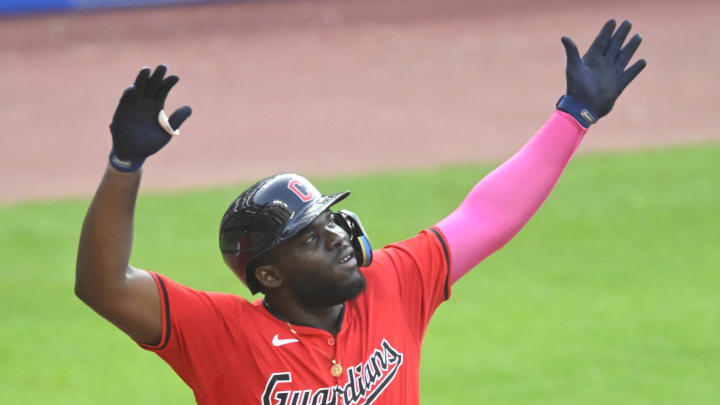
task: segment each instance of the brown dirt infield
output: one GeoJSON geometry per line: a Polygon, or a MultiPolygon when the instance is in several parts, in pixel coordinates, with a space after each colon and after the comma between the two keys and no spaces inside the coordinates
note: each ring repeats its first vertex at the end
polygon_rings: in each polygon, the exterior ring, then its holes
{"type": "Polygon", "coordinates": [[[580,151],[668,145],[720,140],[714,121],[720,101],[720,1],[603,1],[491,1],[389,0],[342,1],[312,0],[252,2],[38,16],[0,20],[0,81],[2,136],[0,152],[0,202],[91,195],[100,179],[111,143],[107,127],[120,94],[141,66],[166,62],[181,81],[169,98],[167,110],[189,103],[195,111],[176,140],[146,163],[145,188],[177,188],[247,181],[283,170],[326,175],[485,160],[500,160],[516,150],[544,121],[564,88],[564,52],[558,38],[569,34],[584,51],[606,18],[629,18],[645,40],[638,53],[650,65],[622,97],[611,114],[591,130],[580,151]]]}

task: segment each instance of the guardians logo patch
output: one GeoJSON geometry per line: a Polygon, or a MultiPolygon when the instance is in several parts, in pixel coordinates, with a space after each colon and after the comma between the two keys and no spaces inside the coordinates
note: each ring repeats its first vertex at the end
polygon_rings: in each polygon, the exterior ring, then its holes
{"type": "Polygon", "coordinates": [[[366,361],[346,369],[348,380],[343,386],[339,385],[312,390],[291,390],[286,384],[292,382],[292,376],[290,372],[273,373],[268,380],[262,396],[262,405],[370,405],[378,398],[394,379],[403,361],[403,355],[383,339],[380,348],[375,349],[366,361]]]}

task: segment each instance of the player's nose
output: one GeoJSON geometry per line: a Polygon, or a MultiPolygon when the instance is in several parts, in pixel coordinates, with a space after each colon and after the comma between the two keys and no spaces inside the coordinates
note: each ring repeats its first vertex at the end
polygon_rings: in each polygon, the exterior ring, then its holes
{"type": "Polygon", "coordinates": [[[335,249],[343,245],[343,242],[348,238],[348,234],[340,226],[334,225],[336,226],[329,226],[325,228],[326,234],[326,239],[327,245],[329,249],[335,249]]]}

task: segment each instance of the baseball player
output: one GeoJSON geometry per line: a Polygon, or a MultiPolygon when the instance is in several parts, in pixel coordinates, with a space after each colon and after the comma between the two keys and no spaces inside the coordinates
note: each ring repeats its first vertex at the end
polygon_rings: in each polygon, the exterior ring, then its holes
{"type": "Polygon", "coordinates": [[[419,404],[419,357],[426,327],[437,306],[449,298],[452,285],[478,263],[509,241],[527,222],[549,194],[591,124],[610,112],[618,96],[647,64],[643,59],[626,68],[642,40],[637,34],[625,43],[632,24],[625,20],[618,28],[614,20],[607,21],[582,59],[573,41],[565,36],[567,90],[542,128],[513,156],[478,183],[454,212],[410,239],[373,251],[358,217],[350,211],[332,211],[332,206],[348,196],[349,192],[324,195],[303,176],[285,173],[262,179],[243,192],[228,208],[220,222],[220,249],[226,264],[253,293],[263,294],[253,303],[234,295],[201,291],[175,283],[170,277],[129,266],[134,208],[144,159],[163,148],[192,112],[184,106],[167,117],[163,111],[166,97],[179,78],[166,75],[166,66],[141,69],[133,85],[124,91],[110,126],[113,143],[108,168],[85,218],[78,252],[75,293],[88,305],[136,341],[143,348],[159,354],[192,389],[198,404],[318,405],[323,404],[419,404]]]}

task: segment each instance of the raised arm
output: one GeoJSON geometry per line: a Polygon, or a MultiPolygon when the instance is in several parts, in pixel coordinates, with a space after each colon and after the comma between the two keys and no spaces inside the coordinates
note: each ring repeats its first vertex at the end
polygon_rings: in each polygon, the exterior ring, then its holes
{"type": "Polygon", "coordinates": [[[626,69],[627,65],[642,41],[639,35],[634,36],[623,46],[631,27],[630,21],[624,21],[617,30],[615,20],[610,20],[603,27],[586,54],[581,59],[573,41],[567,37],[562,38],[567,57],[566,73],[567,91],[557,104],[557,109],[541,129],[512,157],[480,181],[456,210],[436,225],[445,234],[452,258],[451,279],[453,283],[481,261],[508,242],[527,222],[542,204],[551,192],[590,125],[609,113],[619,95],[646,65],[644,58],[626,69]]]}
{"type": "Polygon", "coordinates": [[[178,81],[178,76],[164,77],[168,67],[160,65],[151,76],[149,67],[140,71],[133,85],[123,93],[110,126],[113,143],[108,167],[86,215],[81,234],[77,258],[75,292],[77,296],[93,309],[137,341],[149,344],[155,343],[160,339],[162,322],[160,303],[156,285],[151,275],[145,271],[131,267],[129,261],[132,244],[134,209],[141,176],[141,167],[145,159],[159,150],[177,133],[179,127],[192,112],[187,106],[178,109],[168,119],[163,112],[164,102],[170,90],[178,81]]]}

